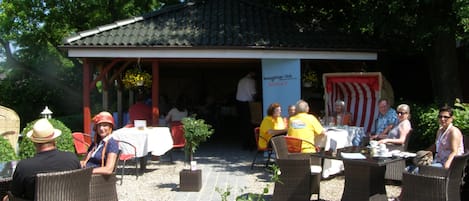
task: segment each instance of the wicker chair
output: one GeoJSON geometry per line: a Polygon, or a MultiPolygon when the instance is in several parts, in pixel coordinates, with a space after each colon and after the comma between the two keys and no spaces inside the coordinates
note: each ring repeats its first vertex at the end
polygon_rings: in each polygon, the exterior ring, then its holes
{"type": "MultiPolygon", "coordinates": [[[[35,196],[35,201],[79,201],[88,201],[90,192],[89,188],[91,177],[92,172],[92,168],[87,168],[83,169],[80,169],[56,172],[40,173],[36,175],[35,196]]],[[[24,199],[16,197],[9,192],[9,201],[23,201],[24,199]]]]}
{"type": "Polygon", "coordinates": [[[110,175],[93,174],[91,178],[91,182],[89,186],[89,193],[90,191],[89,201],[118,201],[118,199],[116,187],[116,183],[117,179],[115,174],[114,173],[110,175]]]}
{"type": "Polygon", "coordinates": [[[413,174],[405,172],[403,173],[402,200],[409,201],[430,201],[428,200],[437,201],[460,201],[460,183],[461,185],[463,171],[469,157],[469,153],[466,153],[461,156],[456,156],[453,160],[449,169],[440,168],[429,166],[423,166],[419,167],[419,174],[413,174]]]}
{"type": "Polygon", "coordinates": [[[302,159],[277,159],[277,163],[282,173],[280,174],[279,179],[280,181],[275,183],[275,186],[273,196],[273,201],[303,201],[310,200],[311,194],[311,183],[310,178],[311,174],[310,169],[310,160],[306,158],[302,159]]]}
{"type": "MultiPolygon", "coordinates": [[[[298,153],[298,146],[292,146],[287,144],[287,138],[290,143],[294,142],[294,138],[287,136],[279,136],[271,138],[272,145],[276,158],[277,163],[282,172],[280,177],[280,181],[275,184],[273,199],[274,201],[281,200],[309,200],[312,194],[317,194],[319,200],[320,195],[321,165],[321,159],[317,158],[313,158],[307,153],[298,153]],[[309,181],[307,185],[304,184],[304,178],[309,181]],[[297,185],[302,185],[302,187],[296,188],[291,186],[295,186],[297,185]],[[303,176],[305,168],[307,170],[307,174],[303,176]],[[308,194],[307,199],[304,199],[304,194],[308,194]],[[298,193],[298,197],[293,195],[298,193]]],[[[300,138],[299,145],[302,142],[300,138]]]]}
{"type": "MultiPolygon", "coordinates": [[[[402,160],[397,162],[392,163],[388,163],[386,166],[385,179],[390,180],[398,181],[402,181],[402,175],[405,170],[406,164],[406,160],[402,160]]],[[[393,150],[407,151],[408,146],[410,137],[412,133],[412,129],[407,135],[403,145],[391,145],[387,148],[389,148],[393,150]]]]}
{"type": "Polygon", "coordinates": [[[16,153],[18,153],[18,146],[17,146],[20,129],[20,120],[18,114],[13,110],[9,108],[2,106],[0,106],[0,133],[3,137],[9,141],[16,153]]]}

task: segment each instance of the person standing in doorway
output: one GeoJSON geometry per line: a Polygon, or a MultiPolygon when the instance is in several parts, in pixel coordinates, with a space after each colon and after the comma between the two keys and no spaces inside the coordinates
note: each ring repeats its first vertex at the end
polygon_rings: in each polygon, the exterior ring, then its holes
{"type": "Polygon", "coordinates": [[[238,81],[236,97],[238,117],[239,117],[239,123],[240,133],[242,137],[243,145],[243,149],[255,149],[255,140],[253,136],[253,131],[251,121],[251,112],[249,106],[249,102],[253,102],[257,93],[256,88],[256,82],[254,78],[256,73],[252,71],[238,81]]]}

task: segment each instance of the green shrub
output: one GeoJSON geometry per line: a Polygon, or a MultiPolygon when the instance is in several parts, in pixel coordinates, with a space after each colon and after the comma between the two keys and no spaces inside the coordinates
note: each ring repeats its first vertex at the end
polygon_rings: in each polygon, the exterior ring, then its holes
{"type": "Polygon", "coordinates": [[[17,156],[13,148],[9,142],[9,141],[5,139],[2,137],[0,137],[0,162],[3,162],[17,160],[18,157],[17,156]]]}
{"type": "MultiPolygon", "coordinates": [[[[55,119],[48,119],[49,121],[53,126],[53,127],[62,131],[62,133],[56,140],[56,144],[58,149],[62,151],[75,152],[72,135],[71,134],[71,130],[60,121],[55,119]]],[[[24,136],[19,146],[20,150],[19,156],[21,160],[22,159],[29,158],[35,155],[36,151],[36,150],[33,143],[26,135],[32,128],[34,124],[37,120],[34,121],[29,123],[28,123],[22,132],[24,136]]]]}

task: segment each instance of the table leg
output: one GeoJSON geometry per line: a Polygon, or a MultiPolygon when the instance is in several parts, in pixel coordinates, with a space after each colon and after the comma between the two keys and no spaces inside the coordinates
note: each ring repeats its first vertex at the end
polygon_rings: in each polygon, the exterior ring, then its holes
{"type": "Polygon", "coordinates": [[[344,189],[341,201],[362,201],[366,200],[371,201],[371,200],[376,201],[380,200],[387,201],[387,198],[385,186],[385,174],[386,166],[377,166],[367,165],[364,163],[358,163],[351,160],[344,160],[344,168],[345,180],[344,189]]]}
{"type": "Polygon", "coordinates": [[[140,172],[141,174],[145,173],[147,162],[147,156],[144,156],[139,158],[140,166],[140,172]]]}

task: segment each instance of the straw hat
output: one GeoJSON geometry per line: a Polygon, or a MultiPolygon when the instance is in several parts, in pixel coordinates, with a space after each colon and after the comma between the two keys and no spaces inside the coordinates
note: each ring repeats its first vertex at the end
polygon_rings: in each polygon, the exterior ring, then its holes
{"type": "Polygon", "coordinates": [[[114,119],[112,115],[108,112],[103,111],[98,114],[93,118],[94,124],[95,126],[101,123],[110,123],[114,128],[114,119]]]}
{"type": "Polygon", "coordinates": [[[56,138],[61,135],[62,132],[59,130],[54,128],[50,122],[46,119],[45,118],[37,120],[33,126],[32,130],[27,133],[27,137],[31,139],[31,141],[38,143],[44,143],[52,141],[56,138]]]}

